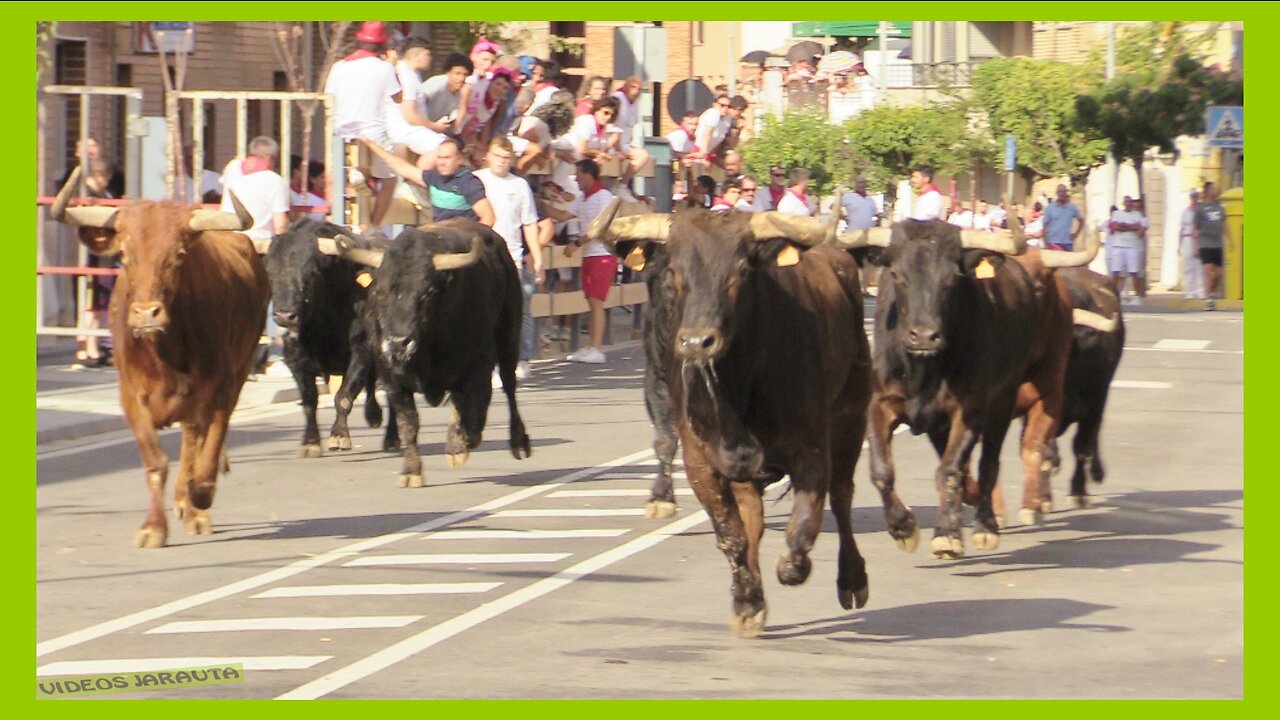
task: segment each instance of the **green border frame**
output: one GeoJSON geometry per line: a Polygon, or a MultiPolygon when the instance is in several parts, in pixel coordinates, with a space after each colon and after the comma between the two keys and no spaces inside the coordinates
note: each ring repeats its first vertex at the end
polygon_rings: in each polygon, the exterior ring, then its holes
{"type": "MultiPolygon", "coordinates": [[[[873,10],[853,3],[649,2],[642,6],[579,2],[525,2],[489,2],[479,6],[441,2],[273,2],[231,2],[171,5],[137,2],[5,3],[6,25],[15,30],[16,55],[27,58],[2,83],[12,94],[15,110],[0,116],[13,157],[35,158],[35,91],[29,68],[35,57],[34,23],[38,20],[87,21],[128,21],[178,16],[191,20],[336,20],[355,17],[427,15],[440,20],[472,20],[478,7],[485,17],[518,20],[567,19],[628,21],[633,7],[646,16],[666,20],[829,20],[874,15],[873,10]]],[[[893,18],[919,20],[1243,20],[1256,38],[1267,40],[1268,20],[1280,16],[1280,5],[1269,2],[1140,2],[970,3],[912,2],[883,7],[893,18]]],[[[1081,712],[1129,717],[1159,714],[1163,718],[1264,711],[1276,695],[1269,677],[1269,640],[1275,636],[1275,621],[1265,594],[1270,584],[1268,555],[1254,556],[1264,567],[1245,567],[1250,591],[1245,601],[1247,663],[1244,672],[1247,701],[1207,708],[1202,702],[1142,701],[1087,701],[1039,704],[1033,712],[1076,716],[1081,712]]],[[[495,703],[435,706],[430,709],[495,715],[509,711],[558,718],[630,715],[655,709],[638,703],[545,701],[512,707],[495,703]]],[[[1269,333],[1256,329],[1245,334],[1246,415],[1261,419],[1278,394],[1247,358],[1262,357],[1272,348],[1269,333]]],[[[1269,319],[1275,312],[1275,296],[1262,284],[1277,255],[1272,238],[1260,236],[1251,246],[1245,286],[1255,289],[1248,302],[1256,318],[1269,319]]],[[[8,686],[1,697],[21,703],[30,701],[35,623],[28,624],[29,641],[10,644],[3,655],[8,686]]],[[[4,487],[14,507],[35,507],[35,459],[19,451],[13,465],[19,470],[4,487]]],[[[693,707],[681,700],[682,707],[661,706],[660,712],[697,712],[739,716],[791,711],[776,707],[776,701],[721,702],[693,707]]],[[[24,334],[18,320],[34,316],[34,295],[25,283],[0,287],[12,331],[24,334]]],[[[1245,476],[1259,481],[1259,452],[1269,420],[1245,422],[1245,476]]],[[[35,186],[35,165],[21,161],[0,179],[6,197],[21,198],[35,186]]],[[[33,337],[17,343],[30,349],[0,360],[34,397],[33,337]]],[[[30,592],[10,592],[6,598],[8,614],[18,629],[35,616],[34,569],[32,565],[30,592]]],[[[18,717],[84,715],[83,707],[73,703],[43,703],[39,708],[9,705],[18,717]]],[[[1254,128],[1268,127],[1277,96],[1261,92],[1249,102],[1254,128]]],[[[1260,44],[1246,69],[1247,77],[1272,79],[1278,63],[1260,44]]],[[[1255,162],[1245,174],[1261,181],[1262,169],[1275,168],[1276,147],[1254,140],[1255,162]]],[[[10,546],[17,558],[35,557],[34,513],[26,531],[11,532],[10,546]]],[[[32,254],[35,216],[21,211],[13,241],[32,254]]],[[[337,713],[332,707],[278,705],[252,709],[254,714],[337,713]]],[[[19,445],[35,441],[35,416],[12,422],[19,445]]],[[[810,710],[825,716],[855,709],[829,700],[810,710]]],[[[201,714],[226,711],[224,706],[182,704],[180,711],[201,714]]],[[[1187,623],[1194,623],[1197,614],[1215,611],[1212,607],[1187,607],[1187,623]]],[[[112,715],[123,710],[99,704],[90,712],[112,715]]],[[[1254,500],[1264,502],[1275,492],[1263,484],[1254,500]]],[[[1016,708],[1004,703],[995,713],[1031,709],[1021,700],[1016,708]]],[[[856,666],[832,667],[833,673],[856,672],[856,666]]],[[[928,683],[928,668],[920,667],[919,682],[928,683]]],[[[981,671],[973,666],[953,668],[957,672],[981,671]]],[[[871,710],[864,701],[855,711],[871,710]]]]}

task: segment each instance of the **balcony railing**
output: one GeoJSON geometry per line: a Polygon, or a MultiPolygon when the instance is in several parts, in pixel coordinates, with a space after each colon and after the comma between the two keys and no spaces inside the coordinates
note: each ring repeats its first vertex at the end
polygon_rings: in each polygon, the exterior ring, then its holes
{"type": "Polygon", "coordinates": [[[971,84],[972,74],[975,68],[980,65],[982,61],[968,61],[966,62],[942,62],[926,64],[915,64],[911,66],[912,72],[912,85],[916,87],[928,87],[944,85],[957,86],[967,86],[971,84]]]}

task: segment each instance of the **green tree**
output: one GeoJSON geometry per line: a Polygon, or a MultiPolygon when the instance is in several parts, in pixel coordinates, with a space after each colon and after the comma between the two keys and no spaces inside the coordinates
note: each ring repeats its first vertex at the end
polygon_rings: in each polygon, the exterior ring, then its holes
{"type": "Polygon", "coordinates": [[[761,178],[767,178],[770,166],[777,164],[785,168],[805,167],[811,170],[811,188],[820,195],[831,191],[837,182],[848,182],[848,169],[841,175],[842,141],[840,128],[827,122],[826,114],[818,109],[806,108],[786,112],[780,117],[766,116],[761,134],[740,146],[747,172],[761,178]]]}

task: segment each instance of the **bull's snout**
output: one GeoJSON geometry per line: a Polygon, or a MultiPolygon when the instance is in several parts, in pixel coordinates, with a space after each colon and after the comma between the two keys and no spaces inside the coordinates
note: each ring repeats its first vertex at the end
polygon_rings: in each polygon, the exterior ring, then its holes
{"type": "Polygon", "coordinates": [[[905,340],[906,347],[911,353],[926,354],[938,353],[943,347],[943,341],[940,329],[926,326],[914,326],[907,329],[905,340]]]}
{"type": "Polygon", "coordinates": [[[682,328],[677,335],[676,352],[683,359],[698,361],[707,361],[716,358],[724,347],[723,335],[716,328],[702,327],[700,328],[682,328]]]}
{"type": "Polygon", "coordinates": [[[135,337],[150,333],[164,332],[169,322],[167,311],[163,303],[159,302],[138,302],[131,304],[127,322],[135,337]]]}
{"type": "Polygon", "coordinates": [[[277,310],[273,312],[273,318],[276,324],[283,328],[291,330],[296,329],[298,322],[298,314],[295,312],[277,310]]]}
{"type": "Polygon", "coordinates": [[[383,341],[382,346],[382,350],[385,355],[391,358],[401,360],[406,360],[413,355],[416,348],[416,343],[413,339],[406,336],[387,336],[383,341]]]}

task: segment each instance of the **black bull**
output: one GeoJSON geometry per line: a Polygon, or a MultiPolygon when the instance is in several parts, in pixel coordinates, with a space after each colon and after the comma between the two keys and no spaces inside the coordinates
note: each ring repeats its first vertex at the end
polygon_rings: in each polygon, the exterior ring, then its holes
{"type": "Polygon", "coordinates": [[[317,402],[316,378],[341,375],[343,381],[334,398],[336,415],[327,445],[329,450],[351,450],[348,416],[361,389],[367,390],[365,419],[374,428],[382,422],[382,413],[374,394],[375,365],[362,315],[367,298],[368,272],[363,265],[321,251],[320,244],[347,231],[340,226],[302,218],[273,239],[265,259],[272,289],[274,319],[283,331],[284,359],[298,386],[306,422],[298,457],[319,457],[322,453],[316,416],[317,402]]]}
{"type": "Polygon", "coordinates": [[[404,455],[403,469],[397,483],[402,487],[420,487],[424,484],[417,444],[418,420],[413,394],[420,392],[431,406],[438,406],[448,397],[455,409],[444,446],[449,467],[461,466],[480,443],[492,394],[491,375],[496,363],[509,407],[510,449],[517,460],[531,455],[530,442],[517,408],[515,370],[518,360],[523,297],[516,268],[504,240],[489,228],[468,219],[454,219],[404,231],[384,250],[361,249],[346,238],[338,238],[337,252],[344,257],[373,268],[370,300],[365,309],[370,344],[377,357],[377,376],[386,391],[404,455]]]}
{"type": "Polygon", "coordinates": [[[733,576],[731,630],[746,637],[760,634],[767,616],[758,556],[764,523],[762,489],[788,474],[796,498],[786,533],[788,551],[780,557],[775,571],[783,585],[803,584],[812,568],[809,555],[821,527],[825,500],[829,493],[839,533],[838,599],[843,608],[862,607],[868,598],[868,578],[852,532],[853,471],[860,453],[870,392],[870,352],[862,324],[862,300],[857,268],[849,255],[833,247],[809,247],[835,236],[815,220],[766,214],[709,213],[700,209],[681,210],[673,216],[645,215],[615,219],[617,202],[591,227],[590,236],[609,241],[645,240],[668,243],[652,257],[650,316],[645,327],[646,401],[655,423],[662,472],[649,515],[673,512],[670,473],[678,429],[689,483],[712,521],[733,576]]]}

